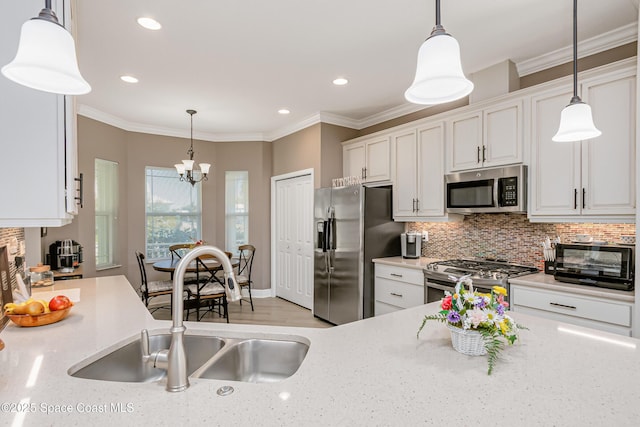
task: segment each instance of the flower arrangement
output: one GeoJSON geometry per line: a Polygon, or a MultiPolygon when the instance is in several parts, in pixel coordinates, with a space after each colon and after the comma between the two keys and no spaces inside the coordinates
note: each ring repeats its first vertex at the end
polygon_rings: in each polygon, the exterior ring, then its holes
{"type": "Polygon", "coordinates": [[[190,248],[192,249],[198,246],[200,246],[206,244],[206,242],[205,241],[201,239],[202,240],[198,240],[193,243],[191,243],[190,248]]]}
{"type": "Polygon", "coordinates": [[[506,314],[509,304],[504,300],[508,293],[504,287],[494,286],[489,294],[474,291],[472,281],[469,276],[464,276],[458,279],[453,294],[445,290],[445,296],[441,301],[441,310],[438,314],[425,316],[417,333],[418,337],[428,320],[436,320],[466,331],[476,331],[482,335],[484,347],[488,356],[488,375],[492,373],[494,365],[504,344],[501,338],[505,339],[509,344],[513,344],[517,339],[519,330],[528,328],[516,323],[511,317],[506,314]]]}

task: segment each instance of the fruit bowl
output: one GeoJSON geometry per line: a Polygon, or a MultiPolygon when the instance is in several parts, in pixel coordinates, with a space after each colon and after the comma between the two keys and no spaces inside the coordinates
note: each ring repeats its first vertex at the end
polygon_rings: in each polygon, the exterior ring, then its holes
{"type": "Polygon", "coordinates": [[[63,320],[69,313],[72,307],[68,307],[68,308],[38,315],[26,315],[8,314],[7,316],[17,325],[23,327],[33,327],[51,324],[63,320]]]}

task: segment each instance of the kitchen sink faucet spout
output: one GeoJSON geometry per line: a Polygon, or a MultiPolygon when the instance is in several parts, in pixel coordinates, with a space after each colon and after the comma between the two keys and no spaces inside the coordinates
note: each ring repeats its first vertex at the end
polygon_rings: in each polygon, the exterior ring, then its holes
{"type": "Polygon", "coordinates": [[[148,334],[143,329],[141,342],[143,356],[143,360],[148,363],[153,363],[155,367],[167,369],[167,391],[173,392],[184,391],[189,387],[186,362],[186,356],[184,344],[184,333],[186,329],[183,323],[183,309],[184,275],[190,263],[202,255],[212,255],[221,263],[224,273],[225,290],[229,301],[237,301],[241,298],[240,289],[237,285],[232,265],[227,255],[217,247],[209,246],[199,246],[190,251],[182,257],[175,270],[173,281],[173,303],[171,337],[171,342],[169,350],[161,350],[149,355],[148,334]]]}

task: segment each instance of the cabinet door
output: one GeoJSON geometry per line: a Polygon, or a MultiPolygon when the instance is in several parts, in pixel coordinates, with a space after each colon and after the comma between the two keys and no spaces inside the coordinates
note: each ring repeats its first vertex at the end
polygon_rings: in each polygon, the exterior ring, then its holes
{"type": "Polygon", "coordinates": [[[445,216],[444,175],[444,126],[441,122],[430,126],[419,128],[417,132],[418,141],[417,154],[418,163],[417,174],[418,191],[417,195],[418,201],[418,216],[422,217],[437,216],[445,216]]]}
{"type": "Polygon", "coordinates": [[[415,216],[415,202],[417,191],[417,161],[416,157],[417,147],[415,130],[410,130],[406,132],[398,134],[392,136],[392,143],[393,157],[395,175],[393,181],[393,218],[405,216],[415,216]]]}
{"type": "Polygon", "coordinates": [[[636,93],[635,75],[631,70],[614,77],[608,76],[606,80],[602,79],[582,83],[583,100],[592,107],[594,122],[597,128],[602,131],[602,136],[582,142],[582,161],[583,215],[635,215],[635,117],[636,93]]]}
{"type": "Polygon", "coordinates": [[[364,181],[365,155],[365,145],[363,141],[358,143],[351,144],[343,146],[343,176],[347,177],[350,176],[356,176],[362,178],[364,181]]]}
{"type": "Polygon", "coordinates": [[[365,172],[366,182],[382,181],[390,179],[390,146],[389,137],[386,136],[365,142],[365,172]]]}
{"type": "Polygon", "coordinates": [[[558,129],[561,111],[568,103],[572,95],[572,88],[564,88],[533,97],[531,101],[532,111],[532,143],[530,177],[530,216],[558,215],[565,216],[578,215],[580,211],[579,194],[580,188],[580,142],[555,142],[551,139],[558,129]]]}
{"type": "Polygon", "coordinates": [[[448,137],[449,137],[448,147],[449,151],[449,167],[450,171],[454,171],[477,168],[482,166],[482,112],[475,112],[475,113],[457,117],[452,119],[449,123],[448,137]]]}
{"type": "MultiPolygon", "coordinates": [[[[75,157],[75,153],[66,153],[65,146],[66,129],[65,124],[65,97],[28,88],[17,84],[1,76],[0,81],[0,141],[5,161],[0,169],[0,180],[4,183],[3,194],[4,202],[0,204],[0,227],[22,227],[59,226],[69,223],[73,217],[66,212],[65,196],[65,169],[67,156],[75,157]]],[[[15,3],[0,15],[0,64],[8,64],[15,55],[18,45],[21,27],[24,22],[37,15],[42,8],[42,1],[26,0],[15,3]]],[[[53,4],[60,19],[63,15],[63,1],[58,0],[53,4]]]]}
{"type": "Polygon", "coordinates": [[[481,155],[484,167],[490,167],[522,162],[523,129],[522,106],[522,100],[515,103],[512,102],[487,109],[483,111],[484,119],[483,131],[484,139],[484,144],[481,148],[481,155]]]}

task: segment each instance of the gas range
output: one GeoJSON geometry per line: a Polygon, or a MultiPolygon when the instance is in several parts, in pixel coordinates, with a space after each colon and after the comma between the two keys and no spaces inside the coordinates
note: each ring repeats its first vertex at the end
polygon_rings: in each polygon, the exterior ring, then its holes
{"type": "Polygon", "coordinates": [[[446,283],[455,283],[457,279],[465,275],[470,275],[473,282],[474,286],[492,286],[496,285],[503,286],[507,285],[508,279],[528,274],[538,273],[538,268],[515,264],[502,261],[492,260],[468,259],[454,259],[430,263],[427,265],[424,271],[426,281],[446,283]]]}

